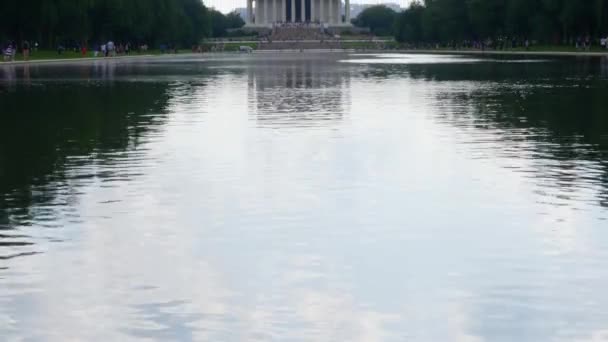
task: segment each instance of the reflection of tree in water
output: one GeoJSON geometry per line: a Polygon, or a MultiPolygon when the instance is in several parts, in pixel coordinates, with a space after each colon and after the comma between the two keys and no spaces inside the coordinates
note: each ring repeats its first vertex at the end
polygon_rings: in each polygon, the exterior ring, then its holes
{"type": "Polygon", "coordinates": [[[344,105],[350,101],[345,98],[349,96],[350,71],[327,61],[311,59],[298,59],[295,60],[264,64],[249,69],[249,80],[250,102],[254,108],[250,111],[255,113],[257,122],[262,126],[310,126],[325,125],[342,119],[345,110],[344,105]]]}
{"type": "Polygon", "coordinates": [[[544,59],[536,57],[498,56],[476,56],[472,57],[477,62],[458,62],[458,57],[448,62],[435,63],[431,57],[428,63],[402,64],[377,64],[362,72],[364,76],[381,78],[410,76],[416,79],[421,79],[439,81],[505,81],[517,83],[533,80],[537,81],[558,82],[565,81],[569,77],[585,77],[608,78],[608,58],[585,58],[573,59],[572,57],[544,59]]]}
{"type": "Polygon", "coordinates": [[[581,190],[599,189],[598,199],[603,206],[608,206],[608,99],[608,82],[602,72],[602,61],[595,59],[583,59],[574,63],[561,61],[559,67],[551,63],[466,65],[456,68],[444,65],[411,66],[407,71],[411,76],[440,81],[449,81],[445,87],[439,87],[435,97],[440,108],[438,119],[459,127],[471,134],[472,146],[479,149],[480,155],[490,148],[500,155],[510,158],[529,159],[532,169],[514,169],[524,172],[540,186],[539,193],[550,197],[554,204],[577,199],[581,190]],[[472,82],[470,87],[450,87],[450,83],[461,81],[482,81],[486,82],[472,82]]]}
{"type": "Polygon", "coordinates": [[[129,170],[118,167],[102,173],[96,166],[118,164],[133,156],[133,152],[143,137],[164,121],[164,112],[167,101],[166,85],[155,83],[102,83],[95,85],[49,83],[43,86],[19,86],[0,94],[1,121],[0,130],[0,232],[5,231],[4,235],[0,234],[0,246],[21,244],[23,240],[15,241],[16,233],[8,234],[8,230],[16,229],[20,226],[44,226],[53,221],[57,208],[63,204],[65,211],[76,201],[80,186],[94,180],[115,177],[130,177],[129,170]]]}

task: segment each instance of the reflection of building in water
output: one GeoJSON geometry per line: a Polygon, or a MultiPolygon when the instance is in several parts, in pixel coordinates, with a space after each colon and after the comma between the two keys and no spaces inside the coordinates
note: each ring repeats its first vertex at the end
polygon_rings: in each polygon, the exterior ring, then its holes
{"type": "Polygon", "coordinates": [[[249,95],[250,113],[256,116],[257,122],[261,125],[299,126],[322,125],[329,124],[341,120],[350,101],[350,69],[340,67],[335,64],[322,63],[318,60],[301,60],[286,61],[253,66],[249,70],[249,95]]]}

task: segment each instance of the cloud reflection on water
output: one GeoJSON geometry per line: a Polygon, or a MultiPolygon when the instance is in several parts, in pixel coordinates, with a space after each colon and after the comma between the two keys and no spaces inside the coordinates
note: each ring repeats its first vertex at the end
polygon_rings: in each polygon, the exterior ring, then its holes
{"type": "Polygon", "coordinates": [[[48,87],[40,93],[14,81],[0,98],[8,113],[0,153],[2,172],[0,217],[4,235],[20,236],[4,240],[32,242],[33,246],[0,246],[1,256],[36,250],[44,253],[0,260],[0,335],[8,338],[102,340],[148,339],[159,340],[342,340],[493,341],[598,338],[606,325],[607,241],[604,231],[606,180],[606,127],[601,120],[603,76],[587,76],[598,66],[593,63],[513,63],[378,65],[335,63],[346,56],[234,57],[230,61],[180,60],[73,70],[69,67],[59,69],[69,80],[64,83],[48,82],[53,70],[31,69],[30,80],[48,87]],[[68,107],[59,102],[69,90],[80,98],[68,107]],[[53,110],[54,117],[38,117],[40,104],[53,110]],[[570,96],[585,100],[575,108],[566,106],[570,96]],[[594,125],[588,125],[571,115],[577,111],[594,125]],[[20,150],[9,149],[17,140],[22,144],[20,150]],[[547,78],[558,87],[547,87],[547,78]]]}

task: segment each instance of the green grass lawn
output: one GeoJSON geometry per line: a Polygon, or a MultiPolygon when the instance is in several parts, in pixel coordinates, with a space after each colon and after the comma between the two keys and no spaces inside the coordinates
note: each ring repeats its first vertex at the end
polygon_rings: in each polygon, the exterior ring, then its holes
{"type": "MultiPolygon", "coordinates": [[[[56,51],[52,50],[39,50],[35,52],[32,52],[29,59],[33,61],[40,60],[48,60],[71,59],[79,59],[94,58],[94,51],[88,51],[86,56],[82,56],[80,52],[69,51],[65,51],[60,54],[56,51]]],[[[132,53],[127,56],[150,55],[161,55],[160,50],[150,50],[145,53],[132,53]]],[[[18,53],[15,57],[15,61],[23,61],[24,59],[22,54],[18,53]]],[[[190,50],[181,50],[181,52],[190,52],[190,50]]],[[[120,55],[121,57],[126,55],[120,55]]]]}
{"type": "MultiPolygon", "coordinates": [[[[39,50],[30,54],[30,60],[34,60],[57,59],[65,59],[82,58],[81,54],[70,51],[67,51],[61,54],[58,54],[57,51],[43,50],[39,50]]],[[[16,61],[23,61],[23,55],[19,53],[15,58],[16,61]]]]}

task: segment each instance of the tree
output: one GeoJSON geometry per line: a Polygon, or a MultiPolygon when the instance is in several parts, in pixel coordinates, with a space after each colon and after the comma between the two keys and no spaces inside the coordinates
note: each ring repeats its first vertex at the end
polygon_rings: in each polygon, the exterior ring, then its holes
{"type": "Polygon", "coordinates": [[[467,0],[468,15],[470,20],[472,34],[476,36],[477,39],[484,39],[490,37],[495,37],[504,33],[504,17],[506,2],[505,0],[467,0]]]}
{"type": "Polygon", "coordinates": [[[230,29],[237,29],[241,28],[246,24],[244,20],[243,20],[238,12],[234,11],[233,11],[226,16],[227,23],[227,27],[230,29]]]}
{"type": "Polygon", "coordinates": [[[210,21],[208,11],[201,0],[30,0],[26,1],[14,0],[1,0],[0,5],[0,12],[4,18],[0,22],[0,39],[16,41],[35,40],[45,47],[55,47],[58,43],[71,45],[105,41],[111,39],[117,41],[144,42],[150,45],[161,43],[172,43],[184,45],[194,44],[210,34],[210,21]]]}
{"type": "Polygon", "coordinates": [[[510,36],[521,37],[528,37],[531,33],[531,24],[533,17],[531,14],[536,12],[538,9],[534,0],[509,0],[507,6],[505,22],[506,31],[510,36]]]}
{"type": "Polygon", "coordinates": [[[395,37],[398,42],[418,43],[423,41],[424,39],[422,24],[424,8],[420,3],[415,2],[408,8],[398,15],[398,19],[395,23],[395,37]]]}
{"type": "Polygon", "coordinates": [[[418,37],[422,34],[422,40],[429,42],[458,43],[464,40],[483,40],[490,39],[495,41],[506,36],[516,40],[531,39],[543,42],[559,43],[565,41],[571,42],[578,37],[597,37],[608,34],[608,0],[460,0],[424,0],[423,4],[416,2],[398,16],[394,34],[397,40],[403,42],[419,41],[418,37]]]}
{"type": "Polygon", "coordinates": [[[365,27],[369,28],[371,32],[377,35],[390,35],[394,33],[395,22],[397,15],[395,11],[388,7],[383,5],[375,5],[367,8],[358,15],[353,22],[354,25],[360,27],[365,27]]]}
{"type": "Polygon", "coordinates": [[[445,41],[461,40],[467,37],[469,32],[469,26],[468,10],[466,0],[426,0],[427,7],[431,7],[434,12],[433,22],[426,25],[434,25],[438,36],[440,40],[445,41]]]}
{"type": "Polygon", "coordinates": [[[246,24],[237,12],[232,12],[226,15],[216,10],[211,10],[210,12],[211,26],[212,36],[217,37],[224,37],[229,29],[237,29],[242,27],[246,24]]]}

